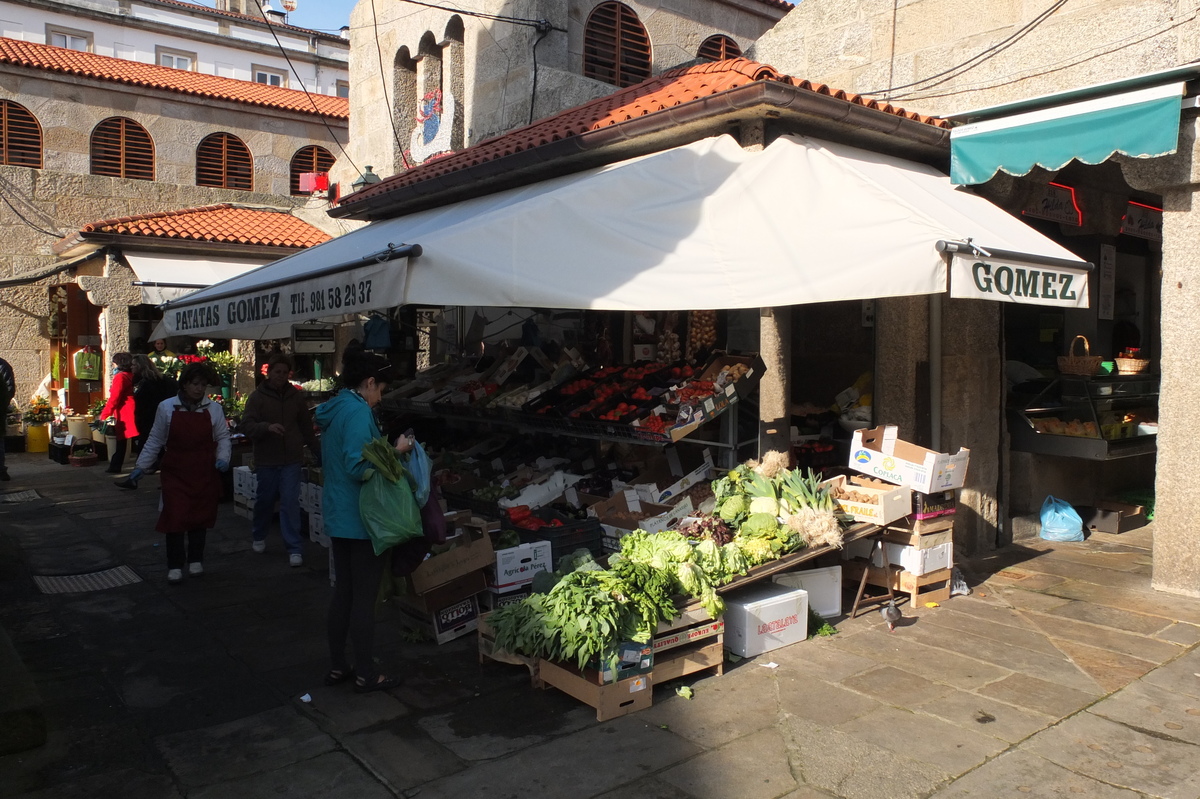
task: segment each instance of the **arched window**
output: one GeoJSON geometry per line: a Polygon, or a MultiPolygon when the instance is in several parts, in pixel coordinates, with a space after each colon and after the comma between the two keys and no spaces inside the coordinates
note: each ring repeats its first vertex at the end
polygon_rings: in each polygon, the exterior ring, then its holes
{"type": "Polygon", "coordinates": [[[34,116],[24,107],[8,100],[0,100],[0,163],[6,165],[31,167],[40,169],[42,165],[42,135],[40,125],[34,116]]]}
{"type": "Polygon", "coordinates": [[[585,76],[621,87],[629,86],[643,81],[650,77],[651,65],[651,46],[648,34],[635,13],[620,2],[606,2],[595,7],[589,16],[584,30],[583,69],[585,76]]]}
{"type": "Polygon", "coordinates": [[[708,38],[701,43],[697,53],[698,58],[709,61],[718,61],[735,58],[742,55],[741,49],[733,39],[720,33],[708,38]]]}
{"type": "Polygon", "coordinates": [[[214,133],[202,140],[196,151],[196,185],[201,186],[249,191],[253,189],[253,160],[247,147],[239,138],[228,133],[214,133]]]}
{"type": "Polygon", "coordinates": [[[142,125],[128,118],[112,117],[101,122],[92,131],[90,145],[91,174],[130,179],[154,180],[154,146],[150,135],[142,125]]]}
{"type": "Polygon", "coordinates": [[[290,166],[290,192],[292,196],[307,194],[300,190],[300,174],[305,173],[328,173],[336,160],[329,151],[317,145],[309,145],[298,150],[291,159],[290,166]]]}

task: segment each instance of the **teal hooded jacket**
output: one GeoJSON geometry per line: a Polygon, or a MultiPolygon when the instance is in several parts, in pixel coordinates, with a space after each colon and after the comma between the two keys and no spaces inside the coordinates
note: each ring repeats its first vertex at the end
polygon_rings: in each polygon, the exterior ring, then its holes
{"type": "Polygon", "coordinates": [[[322,510],[326,535],[333,537],[356,539],[370,539],[360,518],[359,499],[364,473],[371,465],[362,455],[363,446],[381,434],[371,409],[360,395],[349,389],[343,389],[332,398],[316,407],[315,418],[321,430],[321,448],[324,484],[322,496],[322,510]]]}

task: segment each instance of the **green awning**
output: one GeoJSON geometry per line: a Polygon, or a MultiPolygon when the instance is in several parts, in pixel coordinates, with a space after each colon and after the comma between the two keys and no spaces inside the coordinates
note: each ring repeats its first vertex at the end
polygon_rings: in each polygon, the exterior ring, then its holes
{"type": "Polygon", "coordinates": [[[956,184],[972,185],[987,182],[999,171],[1015,176],[1026,175],[1036,165],[1055,172],[1073,160],[1089,164],[1101,163],[1117,153],[1140,158],[1164,156],[1176,152],[1184,82],[1169,84],[960,126],[951,131],[951,181],[956,184]]]}

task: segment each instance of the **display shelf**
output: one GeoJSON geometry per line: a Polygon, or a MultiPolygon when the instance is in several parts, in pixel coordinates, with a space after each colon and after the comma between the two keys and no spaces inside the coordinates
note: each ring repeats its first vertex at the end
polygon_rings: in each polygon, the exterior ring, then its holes
{"type": "Polygon", "coordinates": [[[1092,377],[1063,375],[1051,382],[1034,396],[1010,405],[1008,411],[1011,448],[1018,451],[1095,460],[1109,460],[1153,453],[1156,449],[1158,377],[1145,375],[1092,377]]]}

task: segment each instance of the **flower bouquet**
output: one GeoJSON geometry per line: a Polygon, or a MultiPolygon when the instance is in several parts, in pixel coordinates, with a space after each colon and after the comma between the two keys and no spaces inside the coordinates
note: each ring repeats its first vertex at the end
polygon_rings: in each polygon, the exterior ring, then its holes
{"type": "Polygon", "coordinates": [[[31,424],[43,424],[51,422],[55,419],[55,413],[48,398],[41,396],[36,396],[30,402],[22,417],[25,422],[31,424]]]}

